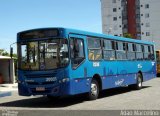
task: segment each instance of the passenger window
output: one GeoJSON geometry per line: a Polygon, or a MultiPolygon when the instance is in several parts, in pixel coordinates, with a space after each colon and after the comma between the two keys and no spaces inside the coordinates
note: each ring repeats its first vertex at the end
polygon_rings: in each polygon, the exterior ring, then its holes
{"type": "Polygon", "coordinates": [[[137,60],[143,60],[143,46],[139,44],[136,44],[136,54],[137,60]]]}
{"type": "Polygon", "coordinates": [[[127,56],[128,60],[135,60],[135,56],[136,58],[135,53],[134,44],[132,43],[127,43],[127,56]]]}
{"type": "Polygon", "coordinates": [[[145,60],[149,60],[149,49],[150,49],[148,45],[144,45],[144,58],[145,60]]]}
{"type": "Polygon", "coordinates": [[[105,60],[115,60],[115,42],[110,40],[104,40],[103,53],[104,56],[103,56],[105,60]]]}
{"type": "Polygon", "coordinates": [[[88,48],[93,49],[91,48],[95,49],[93,48],[99,48],[100,50],[101,46],[101,42],[100,39],[96,38],[88,38],[88,48]]]}
{"type": "Polygon", "coordinates": [[[150,46],[150,51],[151,49],[150,54],[150,58],[151,60],[155,60],[154,51],[154,46],[150,46]]]}
{"type": "Polygon", "coordinates": [[[153,46],[151,46],[145,45],[144,50],[144,54],[145,60],[154,60],[154,53],[153,46]]]}
{"type": "Polygon", "coordinates": [[[89,60],[101,60],[102,58],[101,42],[101,39],[95,38],[88,38],[88,42],[89,56],[88,54],[89,60]]]}
{"type": "Polygon", "coordinates": [[[71,56],[72,67],[75,68],[78,66],[79,66],[80,63],[85,59],[84,48],[84,41],[81,39],[75,38],[71,38],[70,41],[71,56]]]}
{"type": "Polygon", "coordinates": [[[116,49],[117,48],[116,54],[116,58],[119,60],[123,60],[126,59],[126,44],[122,42],[117,42],[116,47],[117,45],[116,49]]]}

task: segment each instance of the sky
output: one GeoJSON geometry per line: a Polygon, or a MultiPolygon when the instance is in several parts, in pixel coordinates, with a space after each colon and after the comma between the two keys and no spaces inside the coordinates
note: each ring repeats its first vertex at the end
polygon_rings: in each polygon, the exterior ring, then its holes
{"type": "Polygon", "coordinates": [[[48,27],[64,27],[77,29],[94,32],[102,33],[101,12],[101,5],[100,0],[0,0],[0,49],[4,49],[8,51],[9,51],[10,44],[16,42],[16,35],[18,32],[30,29],[48,27]]]}

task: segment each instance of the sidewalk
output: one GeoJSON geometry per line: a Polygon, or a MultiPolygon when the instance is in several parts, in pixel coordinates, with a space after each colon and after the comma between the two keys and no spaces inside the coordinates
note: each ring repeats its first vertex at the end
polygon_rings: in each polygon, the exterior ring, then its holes
{"type": "Polygon", "coordinates": [[[18,87],[17,83],[13,84],[0,84],[0,97],[11,96],[13,91],[17,91],[18,90],[17,86],[18,87]]]}

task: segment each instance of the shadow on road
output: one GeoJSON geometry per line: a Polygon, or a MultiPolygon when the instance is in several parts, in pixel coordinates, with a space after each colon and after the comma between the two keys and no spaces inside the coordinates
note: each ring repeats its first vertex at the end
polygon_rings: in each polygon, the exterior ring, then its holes
{"type": "MultiPolygon", "coordinates": [[[[69,96],[71,97],[62,98],[56,101],[52,101],[50,100],[46,97],[33,98],[29,99],[25,99],[9,102],[4,103],[0,104],[0,106],[7,107],[18,107],[35,108],[58,108],[70,106],[76,104],[82,103],[86,101],[87,101],[87,99],[84,93],[83,95],[69,96]]],[[[101,92],[100,95],[99,99],[105,98],[106,97],[110,97],[112,96],[121,94],[126,93],[132,91],[133,91],[133,90],[127,87],[121,87],[123,88],[119,88],[109,89],[101,92]]],[[[145,86],[141,89],[144,89],[149,87],[151,86],[145,86]]]]}

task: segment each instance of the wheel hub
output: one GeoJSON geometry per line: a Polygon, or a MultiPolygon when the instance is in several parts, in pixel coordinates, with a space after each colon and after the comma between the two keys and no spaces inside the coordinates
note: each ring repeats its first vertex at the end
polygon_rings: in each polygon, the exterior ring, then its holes
{"type": "Polygon", "coordinates": [[[138,86],[141,87],[142,87],[142,81],[140,77],[138,79],[138,86]]]}
{"type": "Polygon", "coordinates": [[[91,94],[94,96],[98,95],[97,94],[97,85],[93,83],[91,85],[91,94]]]}

